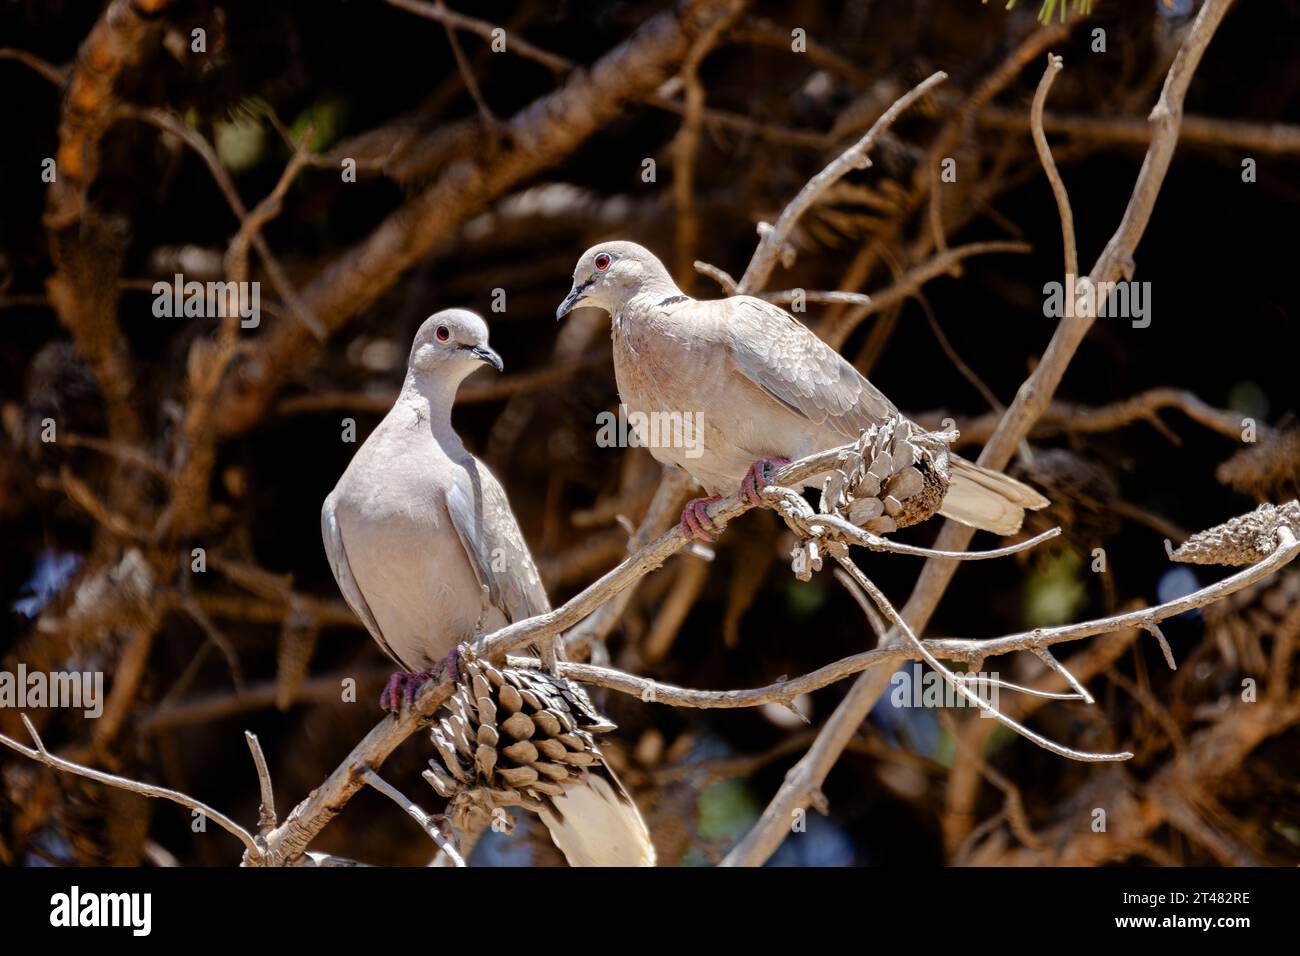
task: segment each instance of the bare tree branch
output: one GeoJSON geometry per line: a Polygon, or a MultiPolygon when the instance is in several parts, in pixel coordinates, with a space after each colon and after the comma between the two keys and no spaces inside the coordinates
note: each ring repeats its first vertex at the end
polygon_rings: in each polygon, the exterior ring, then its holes
{"type": "Polygon", "coordinates": [[[1068,194],[1055,163],[1043,129],[1042,116],[1045,101],[1054,80],[1063,67],[1062,57],[1052,54],[1048,54],[1048,65],[1038,86],[1031,106],[1030,123],[1034,144],[1056,201],[1063,237],[1063,245],[1066,276],[1078,276],[1078,259],[1073,216],[1068,194]]]}
{"type": "Polygon", "coordinates": [[[414,819],[436,844],[442,852],[448,856],[455,866],[465,868],[466,864],[447,835],[442,833],[434,819],[393,786],[385,781],[372,769],[365,769],[364,774],[365,782],[392,800],[414,819]]]}
{"type": "Polygon", "coordinates": [[[853,169],[865,169],[872,164],[867,154],[874,146],[877,140],[907,109],[946,79],[948,74],[937,72],[911,90],[892,105],[857,143],[841,154],[808,182],[800,192],[785,208],[774,225],[760,224],[760,242],[737,286],[740,294],[754,294],[764,287],[784,249],[790,232],[798,221],[826,190],[853,169]]]}
{"type": "Polygon", "coordinates": [[[0,743],[32,759],[58,770],[87,778],[103,784],[154,798],[166,799],[201,813],[241,840],[250,854],[258,854],[260,850],[252,834],[215,809],[181,792],[136,781],[120,776],[99,771],[56,756],[48,752],[31,722],[24,713],[22,720],[33,740],[36,748],[29,748],[0,733],[0,743]]]}
{"type": "MultiPolygon", "coordinates": [[[[674,11],[663,13],[646,22],[634,35],[585,70],[575,70],[558,89],[536,100],[504,122],[501,145],[458,158],[434,181],[389,216],[359,244],[343,252],[302,291],[306,307],[331,332],[369,304],[464,221],[492,199],[566,155],[632,101],[650,96],[688,51],[693,40],[729,11],[731,0],[689,0],[674,11]]],[[[260,348],[251,356],[240,384],[240,404],[247,411],[224,422],[226,432],[242,431],[256,421],[281,383],[313,361],[318,347],[293,325],[278,324],[259,340],[260,348]]]]}
{"type": "MultiPolygon", "coordinates": [[[[1206,47],[1230,6],[1232,0],[1206,0],[1166,78],[1165,85],[1150,119],[1154,127],[1151,145],[1121,223],[1089,275],[1094,284],[1114,280],[1127,265],[1144,231],[1177,143],[1183,99],[1206,47]]],[[[761,865],[783,841],[793,811],[807,806],[812,791],[819,787],[840,753],[885,687],[886,675],[869,673],[860,676],[820,733],[813,750],[791,770],[786,783],[765,810],[756,826],[733,849],[726,860],[733,865],[761,865]]],[[[1023,385],[979,459],[981,466],[1003,468],[1050,400],[1093,319],[1063,318],[1041,362],[1023,385]]],[[[926,564],[902,615],[913,631],[922,631],[958,565],[931,561],[926,564]]],[[[957,551],[968,544],[974,531],[946,521],[935,547],[957,551]]],[[[895,632],[893,640],[903,639],[895,632]]]]}
{"type": "Polygon", "coordinates": [[[264,831],[275,828],[277,822],[272,784],[266,759],[257,736],[249,731],[245,731],[245,737],[253,758],[258,777],[261,799],[259,810],[259,829],[264,831]]]}

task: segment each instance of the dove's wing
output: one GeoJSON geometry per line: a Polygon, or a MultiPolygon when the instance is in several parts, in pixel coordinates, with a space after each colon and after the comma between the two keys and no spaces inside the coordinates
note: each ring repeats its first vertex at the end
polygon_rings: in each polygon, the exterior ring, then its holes
{"type": "Polygon", "coordinates": [[[812,422],[832,429],[849,440],[857,438],[863,430],[898,413],[892,403],[845,359],[792,316],[776,305],[749,296],[737,296],[716,303],[725,310],[725,341],[729,347],[737,369],[772,398],[812,422]]]}
{"type": "Polygon", "coordinates": [[[502,487],[489,470],[474,458],[470,467],[454,469],[445,497],[448,513],[480,585],[488,588],[489,600],[513,623],[549,610],[550,606],[538,571],[502,487]]]}
{"type": "Polygon", "coordinates": [[[335,513],[335,496],[333,491],[326,499],[322,507],[321,522],[323,543],[335,578],[346,601],[384,652],[401,668],[411,670],[392,649],[381,630],[353,575],[335,513]]]}

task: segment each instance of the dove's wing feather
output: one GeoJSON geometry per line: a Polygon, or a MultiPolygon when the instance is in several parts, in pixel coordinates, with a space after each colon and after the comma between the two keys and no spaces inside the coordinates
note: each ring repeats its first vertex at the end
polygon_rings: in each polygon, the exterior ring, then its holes
{"type": "Polygon", "coordinates": [[[554,842],[573,866],[625,867],[655,865],[656,857],[653,843],[634,802],[608,766],[598,764],[584,776],[580,785],[568,787],[561,795],[551,797],[540,815],[554,842]]]}
{"type": "Polygon", "coordinates": [[[513,623],[549,610],[550,606],[538,571],[501,485],[488,469],[474,458],[469,468],[455,468],[445,497],[448,513],[480,585],[488,588],[490,601],[513,623]]]}
{"type": "Polygon", "coordinates": [[[392,649],[382,632],[354,577],[342,539],[335,511],[335,493],[331,492],[322,506],[321,519],[323,543],[334,575],[346,602],[362,622],[372,637],[388,657],[404,669],[409,669],[392,649]]]}
{"type": "Polygon", "coordinates": [[[1025,509],[1042,509],[1051,503],[1047,499],[1030,487],[1002,473],[972,463],[954,454],[950,458],[951,472],[949,488],[943,500],[940,511],[943,515],[973,527],[1003,535],[1014,534],[1020,530],[1025,509]]]}
{"type": "MultiPolygon", "coordinates": [[[[847,361],[786,312],[770,303],[749,297],[735,297],[722,302],[729,311],[725,324],[727,341],[737,368],[752,382],[789,409],[846,440],[854,440],[867,428],[899,413],[892,403],[847,361]]],[[[1045,508],[1049,501],[1029,487],[1001,473],[977,466],[954,455],[951,484],[941,510],[944,515],[972,526],[1005,535],[1019,530],[1025,508],[1045,508]]]]}
{"type": "Polygon", "coordinates": [[[892,403],[844,358],[783,309],[762,300],[739,295],[717,303],[726,310],[725,339],[738,370],[770,396],[812,423],[829,428],[849,440],[856,439],[863,430],[898,413],[892,403]]]}

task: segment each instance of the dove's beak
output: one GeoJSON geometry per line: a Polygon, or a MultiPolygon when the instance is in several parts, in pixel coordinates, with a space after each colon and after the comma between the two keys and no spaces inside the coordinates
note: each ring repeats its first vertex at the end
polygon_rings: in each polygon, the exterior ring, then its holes
{"type": "Polygon", "coordinates": [[[556,314],[557,321],[567,315],[571,310],[579,305],[583,294],[593,281],[590,279],[580,284],[575,284],[569,293],[565,298],[557,309],[556,314]]]}
{"type": "Polygon", "coordinates": [[[479,360],[494,367],[499,372],[503,371],[503,362],[498,353],[486,346],[475,346],[465,346],[467,351],[479,360]]]}

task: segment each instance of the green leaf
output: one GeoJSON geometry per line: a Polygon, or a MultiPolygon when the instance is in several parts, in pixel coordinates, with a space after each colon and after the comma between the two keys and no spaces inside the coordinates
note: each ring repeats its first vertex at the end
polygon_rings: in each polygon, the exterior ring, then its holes
{"type": "Polygon", "coordinates": [[[238,173],[253,167],[261,160],[264,150],[266,131],[260,123],[245,116],[238,116],[229,121],[218,120],[214,124],[214,146],[222,165],[233,173],[238,173]]]}
{"type": "Polygon", "coordinates": [[[307,129],[311,128],[313,132],[309,148],[313,152],[321,151],[337,140],[345,124],[347,113],[347,105],[345,100],[337,95],[318,100],[308,107],[294,119],[290,126],[290,136],[295,143],[300,142],[307,129]]]}
{"type": "Polygon", "coordinates": [[[983,756],[987,759],[991,758],[1007,745],[1020,737],[1014,731],[999,723],[993,729],[986,737],[983,748],[983,756]]]}
{"type": "Polygon", "coordinates": [[[816,578],[807,582],[802,582],[789,578],[785,592],[787,604],[792,614],[800,617],[812,615],[816,612],[826,603],[827,597],[826,590],[820,580],[816,578]]]}
{"type": "Polygon", "coordinates": [[[698,802],[698,833],[701,838],[709,841],[740,838],[758,818],[760,809],[743,780],[730,778],[712,785],[701,792],[698,802]]]}
{"type": "MultiPolygon", "coordinates": [[[[1066,0],[1043,0],[1038,19],[1045,25],[1049,24],[1054,14],[1059,13],[1060,22],[1065,23],[1068,5],[1066,0]]],[[[1074,0],[1074,5],[1076,12],[1083,16],[1091,15],[1094,0],[1074,0]]],[[[1015,6],[1017,0],[1009,0],[1005,8],[1009,10],[1015,6]]],[[[987,0],[982,1],[987,4],[987,0]]]]}
{"type": "Polygon", "coordinates": [[[1300,826],[1276,819],[1272,824],[1274,831],[1278,833],[1295,845],[1300,846],[1300,826]]]}

